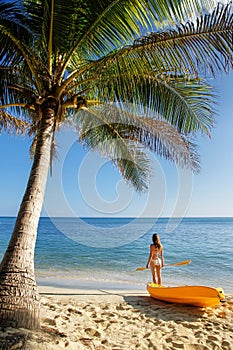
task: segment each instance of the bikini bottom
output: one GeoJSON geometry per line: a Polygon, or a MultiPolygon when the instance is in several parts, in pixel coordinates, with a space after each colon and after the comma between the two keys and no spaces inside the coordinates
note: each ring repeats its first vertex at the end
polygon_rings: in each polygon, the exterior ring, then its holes
{"type": "Polygon", "coordinates": [[[151,261],[153,262],[155,266],[162,266],[162,262],[160,258],[157,258],[151,261]]]}

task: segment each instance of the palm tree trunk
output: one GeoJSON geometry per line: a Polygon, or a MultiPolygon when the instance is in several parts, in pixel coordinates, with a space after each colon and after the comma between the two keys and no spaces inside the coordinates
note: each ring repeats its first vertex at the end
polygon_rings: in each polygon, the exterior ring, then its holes
{"type": "Polygon", "coordinates": [[[43,115],[37,138],[36,151],[26,190],[19,211],[12,236],[0,266],[0,326],[17,328],[21,327],[30,329],[34,329],[40,327],[40,300],[34,272],[34,252],[36,240],[38,224],[42,207],[46,185],[50,160],[50,151],[52,142],[53,134],[55,112],[53,99],[53,104],[50,97],[50,105],[48,99],[46,106],[43,111],[43,115]]]}

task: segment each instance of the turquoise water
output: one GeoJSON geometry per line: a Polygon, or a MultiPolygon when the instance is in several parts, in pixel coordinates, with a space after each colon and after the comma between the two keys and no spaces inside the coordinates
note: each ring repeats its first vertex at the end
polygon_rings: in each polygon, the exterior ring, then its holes
{"type": "MultiPolygon", "coordinates": [[[[67,218],[59,218],[55,219],[41,218],[39,226],[35,255],[35,263],[36,277],[39,284],[58,286],[78,287],[98,286],[98,288],[105,288],[109,285],[127,288],[144,289],[146,283],[151,280],[150,271],[135,271],[136,267],[144,266],[147,262],[152,233],[158,231],[164,248],[165,264],[175,263],[191,258],[191,264],[178,267],[164,267],[163,272],[163,285],[198,284],[224,288],[226,293],[233,293],[233,218],[186,218],[181,221],[163,218],[157,219],[133,219],[91,218],[87,219],[67,218]]],[[[16,218],[0,217],[0,259],[6,249],[16,218]]]]}

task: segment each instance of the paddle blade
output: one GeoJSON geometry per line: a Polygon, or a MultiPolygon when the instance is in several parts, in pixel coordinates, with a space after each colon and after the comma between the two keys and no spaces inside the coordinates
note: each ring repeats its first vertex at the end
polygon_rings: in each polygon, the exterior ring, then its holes
{"type": "Polygon", "coordinates": [[[137,271],[141,271],[146,270],[149,268],[143,267],[139,267],[135,270],[137,271]]]}
{"type": "Polygon", "coordinates": [[[186,260],[184,261],[183,261],[171,264],[163,265],[166,266],[179,266],[188,264],[192,261],[190,260],[186,260]]]}

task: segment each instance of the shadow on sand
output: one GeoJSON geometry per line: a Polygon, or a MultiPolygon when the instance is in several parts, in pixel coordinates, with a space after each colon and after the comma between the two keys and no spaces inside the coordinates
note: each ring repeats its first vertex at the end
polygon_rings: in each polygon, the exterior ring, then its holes
{"type": "MultiPolygon", "coordinates": [[[[130,293],[126,295],[122,295],[119,291],[119,295],[116,290],[113,292],[99,289],[97,293],[88,293],[91,300],[93,296],[101,301],[102,297],[107,301],[107,296],[121,296],[126,303],[131,306],[136,310],[143,314],[149,318],[156,318],[160,320],[167,321],[172,321],[177,322],[181,321],[194,322],[201,318],[205,312],[205,309],[191,306],[164,302],[154,299],[148,295],[139,295],[137,291],[137,293],[130,293]]],[[[47,296],[53,296],[57,295],[62,296],[81,296],[79,297],[86,296],[87,298],[87,294],[82,292],[76,293],[53,293],[40,293],[40,295],[47,296]]]]}
{"type": "Polygon", "coordinates": [[[152,318],[156,318],[160,320],[167,321],[172,321],[177,322],[181,321],[194,322],[201,318],[205,312],[205,310],[201,308],[185,305],[164,302],[154,299],[149,296],[125,296],[124,300],[136,310],[143,314],[147,317],[152,318]]]}

